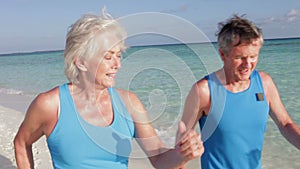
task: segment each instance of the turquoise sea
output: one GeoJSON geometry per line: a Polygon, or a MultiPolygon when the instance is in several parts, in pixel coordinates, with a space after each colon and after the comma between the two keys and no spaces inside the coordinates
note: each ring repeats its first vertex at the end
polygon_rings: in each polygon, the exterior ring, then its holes
{"type": "MultiPolygon", "coordinates": [[[[123,55],[122,67],[119,71],[116,86],[125,89],[135,92],[141,99],[148,111],[151,119],[155,128],[166,144],[172,146],[174,142],[174,137],[177,126],[177,122],[180,118],[183,104],[187,93],[194,82],[209,73],[220,68],[222,64],[219,57],[216,52],[216,43],[202,43],[198,44],[182,45],[184,44],[150,46],[130,47],[123,55]]],[[[0,55],[0,94],[9,95],[25,95],[34,96],[41,92],[48,90],[60,84],[67,82],[64,74],[63,51],[46,51],[44,52],[39,52],[20,54],[12,54],[0,55]]],[[[295,122],[300,125],[300,45],[300,38],[295,38],[291,39],[278,39],[266,40],[261,52],[257,69],[269,73],[272,77],[277,86],[284,104],[287,110],[295,122]]],[[[276,168],[289,169],[296,169],[300,168],[300,151],[293,147],[282,137],[273,121],[269,119],[266,133],[262,160],[263,164],[263,168],[270,169],[276,168]]]]}

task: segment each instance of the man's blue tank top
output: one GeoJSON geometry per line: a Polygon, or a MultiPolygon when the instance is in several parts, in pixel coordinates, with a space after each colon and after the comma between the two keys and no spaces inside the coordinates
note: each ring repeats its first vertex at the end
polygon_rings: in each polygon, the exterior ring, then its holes
{"type": "Polygon", "coordinates": [[[134,124],[130,115],[117,92],[115,88],[108,88],[112,103],[114,114],[114,118],[112,124],[106,127],[102,127],[91,125],[82,118],[77,111],[69,90],[68,85],[64,83],[64,85],[59,86],[60,100],[60,113],[59,118],[55,127],[47,140],[53,163],[54,169],[117,169],[115,168],[122,169],[128,168],[128,158],[130,154],[132,146],[132,139],[134,136],[134,124]]]}
{"type": "Polygon", "coordinates": [[[201,163],[202,169],[261,169],[261,155],[264,137],[269,110],[260,75],[255,69],[250,77],[250,87],[244,91],[236,93],[233,93],[227,90],[220,82],[214,73],[206,77],[209,85],[211,96],[211,107],[208,116],[203,116],[199,121],[202,137],[204,143],[205,151],[201,158],[201,163]]]}

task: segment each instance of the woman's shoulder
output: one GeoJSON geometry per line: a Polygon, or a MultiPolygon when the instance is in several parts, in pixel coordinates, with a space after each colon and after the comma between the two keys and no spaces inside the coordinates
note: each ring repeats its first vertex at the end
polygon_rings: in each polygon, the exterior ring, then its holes
{"type": "Polygon", "coordinates": [[[49,134],[52,130],[57,120],[59,107],[59,91],[58,87],[56,87],[48,91],[40,93],[36,97],[32,102],[27,110],[25,119],[36,123],[35,126],[43,125],[44,131],[45,134],[49,134]]]}
{"type": "Polygon", "coordinates": [[[145,109],[142,103],[139,98],[134,92],[126,90],[116,88],[116,89],[118,92],[121,98],[129,111],[132,115],[133,113],[136,114],[133,112],[145,112],[145,109]]]}
{"type": "Polygon", "coordinates": [[[122,99],[126,98],[124,99],[131,99],[129,100],[133,99],[137,99],[138,97],[135,93],[131,91],[118,88],[115,88],[117,92],[118,92],[122,99]]]}
{"type": "Polygon", "coordinates": [[[30,106],[31,107],[40,111],[41,112],[57,112],[59,105],[59,88],[58,86],[46,91],[41,93],[37,95],[35,99],[32,102],[30,106]]]}
{"type": "Polygon", "coordinates": [[[36,98],[37,101],[38,99],[38,101],[47,103],[52,102],[59,99],[59,87],[57,86],[47,91],[39,93],[36,98]]]}

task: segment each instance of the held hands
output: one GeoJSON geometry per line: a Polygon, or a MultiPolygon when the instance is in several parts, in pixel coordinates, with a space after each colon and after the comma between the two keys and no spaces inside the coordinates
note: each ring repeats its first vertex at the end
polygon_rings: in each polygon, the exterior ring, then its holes
{"type": "Polygon", "coordinates": [[[177,152],[181,155],[184,163],[188,162],[188,161],[199,157],[203,154],[204,150],[203,142],[202,142],[200,134],[198,134],[195,130],[191,129],[187,130],[185,124],[181,121],[179,121],[178,126],[178,128],[176,138],[176,148],[177,152]]]}

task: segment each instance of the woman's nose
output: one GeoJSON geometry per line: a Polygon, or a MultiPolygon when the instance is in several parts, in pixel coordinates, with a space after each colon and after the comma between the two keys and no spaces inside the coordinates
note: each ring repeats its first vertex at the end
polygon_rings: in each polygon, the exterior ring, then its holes
{"type": "Polygon", "coordinates": [[[118,57],[114,57],[113,64],[113,68],[115,69],[119,69],[121,66],[121,59],[118,57]]]}

